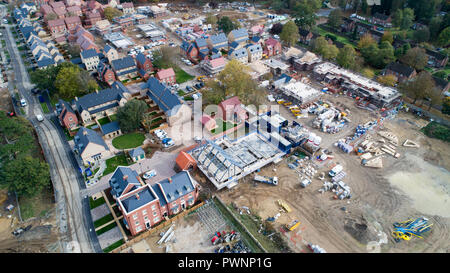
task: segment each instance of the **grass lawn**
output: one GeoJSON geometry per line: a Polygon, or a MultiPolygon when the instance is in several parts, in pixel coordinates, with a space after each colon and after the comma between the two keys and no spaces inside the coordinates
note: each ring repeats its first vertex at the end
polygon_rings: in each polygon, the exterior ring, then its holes
{"type": "Polygon", "coordinates": [[[126,158],[125,154],[122,154],[117,156],[106,160],[106,163],[107,167],[104,172],[103,175],[104,176],[115,171],[115,169],[119,166],[128,166],[129,164],[126,158]]]}
{"type": "Polygon", "coordinates": [[[112,121],[116,121],[117,119],[117,118],[116,114],[109,116],[110,120],[112,121]]]}
{"type": "Polygon", "coordinates": [[[328,34],[335,36],[337,41],[342,42],[340,43],[348,44],[354,47],[355,47],[355,43],[354,45],[347,37],[341,36],[335,33],[330,32],[323,29],[319,26],[318,25],[317,31],[318,29],[318,33],[322,36],[324,36],[328,34]]]}
{"type": "Polygon", "coordinates": [[[195,77],[190,75],[186,72],[180,68],[178,67],[174,67],[175,74],[176,78],[176,82],[179,84],[183,83],[190,80],[194,79],[195,77]]]}
{"type": "Polygon", "coordinates": [[[95,200],[91,197],[89,199],[90,208],[93,209],[107,202],[105,200],[104,197],[99,198],[95,200]]]}
{"type": "Polygon", "coordinates": [[[216,134],[217,134],[232,128],[238,125],[230,122],[223,121],[223,120],[218,118],[217,120],[216,118],[216,124],[219,126],[215,129],[211,130],[211,133],[216,134]]]}
{"type": "Polygon", "coordinates": [[[178,95],[182,96],[186,94],[183,90],[179,90],[177,91],[178,95]]]}
{"type": "Polygon", "coordinates": [[[97,235],[100,235],[112,229],[118,225],[114,222],[109,225],[97,231],[96,232],[97,235]]]}
{"type": "Polygon", "coordinates": [[[141,145],[145,139],[145,135],[141,133],[135,132],[137,133],[131,133],[123,135],[117,137],[112,140],[112,144],[115,148],[120,149],[126,149],[133,148],[137,147],[141,145]]]}
{"type": "Polygon", "coordinates": [[[104,254],[105,253],[108,253],[117,248],[125,243],[123,239],[120,239],[120,240],[103,249],[104,254]]]}
{"type": "Polygon", "coordinates": [[[40,103],[43,111],[45,113],[50,113],[50,112],[46,103],[40,103]]]}
{"type": "Polygon", "coordinates": [[[186,95],[186,97],[185,95],[183,99],[186,101],[190,101],[194,100],[192,96],[188,95],[186,95]]]}
{"type": "Polygon", "coordinates": [[[99,219],[94,222],[94,227],[97,228],[113,220],[114,220],[113,215],[111,214],[109,214],[99,219]]]}
{"type": "Polygon", "coordinates": [[[104,118],[97,120],[100,125],[104,125],[110,122],[109,118],[108,117],[104,117],[104,118]]]}

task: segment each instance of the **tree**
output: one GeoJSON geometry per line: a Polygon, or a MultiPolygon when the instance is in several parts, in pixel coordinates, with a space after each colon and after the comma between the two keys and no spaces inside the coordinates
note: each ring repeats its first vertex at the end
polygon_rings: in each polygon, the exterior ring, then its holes
{"type": "Polygon", "coordinates": [[[109,7],[109,6],[104,9],[104,14],[105,18],[112,22],[113,18],[121,16],[123,13],[119,10],[117,8],[109,7]]]}
{"type": "Polygon", "coordinates": [[[399,89],[403,94],[414,99],[413,104],[415,104],[418,99],[422,99],[433,90],[434,86],[434,81],[430,73],[426,71],[421,71],[415,79],[400,84],[399,89]]]}
{"type": "Polygon", "coordinates": [[[442,17],[433,17],[430,22],[429,25],[430,39],[433,40],[437,39],[437,38],[439,34],[442,29],[441,26],[443,25],[443,21],[442,17]]]}
{"type": "Polygon", "coordinates": [[[395,76],[391,74],[390,74],[383,76],[379,76],[377,79],[378,82],[388,86],[393,86],[395,85],[397,81],[395,76]]]}
{"type": "Polygon", "coordinates": [[[276,11],[280,11],[285,8],[285,3],[281,0],[276,0],[271,3],[271,5],[272,9],[276,11]]]}
{"type": "Polygon", "coordinates": [[[56,80],[57,72],[57,67],[53,66],[49,66],[43,69],[37,69],[31,72],[30,73],[30,79],[32,83],[36,85],[36,87],[42,90],[46,90],[47,89],[51,92],[56,92],[54,84],[56,80]]]}
{"type": "Polygon", "coordinates": [[[442,95],[441,94],[439,90],[440,89],[434,88],[432,90],[431,89],[427,95],[427,97],[429,101],[429,106],[428,111],[430,111],[431,107],[434,105],[438,105],[442,103],[443,101],[442,95]]]}
{"type": "Polygon", "coordinates": [[[288,21],[283,27],[282,31],[280,35],[280,39],[290,46],[294,44],[298,41],[300,37],[297,25],[292,21],[288,21]]]}
{"type": "Polygon", "coordinates": [[[30,155],[32,150],[29,148],[34,146],[34,141],[32,133],[33,131],[31,125],[29,121],[23,117],[18,116],[13,118],[7,117],[6,113],[0,110],[0,139],[6,143],[0,144],[0,168],[3,163],[23,156],[30,155]]]}
{"type": "Polygon", "coordinates": [[[328,17],[328,21],[327,22],[329,26],[336,29],[341,25],[343,21],[342,16],[343,18],[343,14],[341,10],[339,9],[335,9],[331,11],[328,17]]]}
{"type": "Polygon", "coordinates": [[[277,24],[273,24],[272,28],[269,30],[270,34],[274,35],[278,35],[282,32],[283,28],[283,25],[280,23],[275,23],[277,24]]]}
{"type": "Polygon", "coordinates": [[[361,50],[373,44],[376,44],[376,42],[370,34],[366,34],[361,37],[359,43],[358,41],[357,47],[361,50]]]}
{"type": "Polygon", "coordinates": [[[81,47],[77,44],[69,44],[67,48],[68,53],[70,54],[72,58],[79,57],[80,57],[81,49],[81,47]]]}
{"type": "Polygon", "coordinates": [[[134,131],[140,127],[143,115],[148,108],[147,104],[144,101],[133,99],[125,103],[124,107],[120,107],[117,111],[117,120],[119,124],[122,131],[126,132],[130,132],[134,131]]]}
{"type": "Polygon", "coordinates": [[[417,47],[410,49],[406,54],[401,57],[400,60],[404,63],[416,69],[417,70],[422,70],[427,64],[428,60],[428,56],[425,52],[425,49],[417,47]]]}
{"type": "Polygon", "coordinates": [[[317,18],[314,7],[307,4],[301,3],[300,3],[295,7],[294,12],[295,23],[301,28],[309,30],[314,26],[317,18]]]}
{"type": "Polygon", "coordinates": [[[356,53],[352,45],[345,45],[344,47],[340,49],[338,54],[336,58],[337,63],[341,66],[345,68],[353,68],[355,64],[356,58],[356,53]]]}
{"type": "Polygon", "coordinates": [[[60,97],[64,99],[72,99],[73,97],[83,95],[91,91],[98,89],[98,86],[95,80],[89,76],[89,72],[86,71],[71,63],[65,65],[60,67],[55,80],[54,85],[60,97]]]}
{"type": "Polygon", "coordinates": [[[320,36],[312,42],[312,51],[319,54],[324,58],[330,60],[336,58],[339,52],[339,51],[335,45],[331,44],[322,36],[320,36]]]}
{"type": "Polygon", "coordinates": [[[370,79],[372,79],[375,75],[375,74],[372,69],[368,68],[364,68],[362,71],[362,74],[366,77],[370,79]]]}
{"type": "Polygon", "coordinates": [[[442,70],[440,71],[439,71],[433,74],[433,76],[446,80],[447,80],[447,72],[442,70]]]}
{"type": "Polygon", "coordinates": [[[389,31],[385,31],[381,39],[382,43],[383,41],[387,41],[391,44],[393,43],[394,39],[393,34],[389,31]]]}
{"type": "Polygon", "coordinates": [[[9,191],[15,191],[20,196],[34,196],[42,191],[46,187],[50,186],[50,173],[48,164],[30,156],[26,156],[11,161],[2,166],[0,174],[2,186],[8,188],[9,191]]]}
{"type": "Polygon", "coordinates": [[[220,18],[217,23],[219,29],[220,29],[226,34],[227,34],[232,31],[235,27],[233,23],[229,17],[225,16],[224,16],[220,18]]]}
{"type": "Polygon", "coordinates": [[[414,13],[416,14],[418,20],[425,21],[423,22],[428,23],[434,14],[436,10],[437,5],[439,4],[440,0],[408,0],[408,6],[414,9],[414,13]]]}
{"type": "Polygon", "coordinates": [[[414,40],[419,43],[426,42],[430,39],[430,33],[428,28],[426,27],[419,29],[415,31],[414,30],[413,36],[414,40]]]}
{"type": "Polygon", "coordinates": [[[394,61],[395,61],[394,49],[392,45],[387,41],[382,41],[379,47],[379,54],[377,57],[375,67],[379,68],[383,68],[388,64],[394,61]]]}
{"type": "Polygon", "coordinates": [[[393,17],[392,22],[394,26],[398,27],[403,30],[405,30],[409,29],[412,25],[414,21],[415,16],[414,14],[414,10],[410,8],[406,8],[402,10],[398,9],[393,15],[393,17]]]}
{"type": "Polygon", "coordinates": [[[446,27],[439,35],[438,40],[438,44],[442,46],[446,46],[450,44],[450,27],[446,27]]]}
{"type": "Polygon", "coordinates": [[[206,20],[206,23],[209,24],[214,25],[216,24],[218,20],[217,21],[217,17],[212,14],[208,14],[208,15],[205,20],[206,20]]]}
{"type": "Polygon", "coordinates": [[[443,99],[442,109],[441,111],[443,114],[450,115],[450,97],[447,97],[443,99]]]}

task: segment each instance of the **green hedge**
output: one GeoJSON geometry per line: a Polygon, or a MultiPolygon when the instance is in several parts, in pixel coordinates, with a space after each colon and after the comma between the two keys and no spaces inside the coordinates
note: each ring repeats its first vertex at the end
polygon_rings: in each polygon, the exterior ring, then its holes
{"type": "Polygon", "coordinates": [[[112,214],[109,214],[99,219],[94,222],[94,227],[96,228],[101,226],[113,220],[114,220],[114,218],[112,214]]]}
{"type": "Polygon", "coordinates": [[[107,226],[102,228],[102,229],[96,231],[96,233],[98,236],[112,229],[118,225],[114,222],[107,226]]]}
{"type": "Polygon", "coordinates": [[[434,121],[432,122],[431,122],[426,126],[421,129],[422,132],[429,137],[434,138],[435,138],[448,142],[450,142],[450,128],[444,125],[442,125],[434,121]]]}
{"type": "Polygon", "coordinates": [[[103,249],[103,252],[106,253],[110,252],[115,249],[124,244],[125,243],[123,239],[120,239],[120,240],[103,249]]]}

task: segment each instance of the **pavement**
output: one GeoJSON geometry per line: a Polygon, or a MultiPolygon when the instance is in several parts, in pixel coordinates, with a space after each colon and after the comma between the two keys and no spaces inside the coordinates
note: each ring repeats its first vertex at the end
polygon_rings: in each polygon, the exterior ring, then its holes
{"type": "MultiPolygon", "coordinates": [[[[51,121],[47,119],[48,115],[44,115],[40,106],[36,98],[31,94],[30,90],[33,86],[30,81],[26,69],[16,45],[10,29],[16,26],[6,24],[3,32],[6,42],[6,47],[10,54],[15,78],[14,82],[9,82],[9,90],[11,95],[14,96],[14,86],[17,88],[21,96],[26,99],[28,105],[24,108],[25,116],[32,124],[36,131],[44,152],[45,157],[50,167],[50,171],[55,195],[55,201],[57,209],[58,224],[60,231],[60,239],[64,248],[64,252],[81,252],[85,253],[96,252],[101,252],[101,249],[96,238],[89,210],[89,203],[87,198],[83,199],[80,193],[80,189],[84,186],[84,182],[81,176],[77,170],[76,163],[65,138],[64,134],[59,126],[55,126],[51,121]],[[43,122],[38,122],[35,117],[39,114],[46,117],[43,122]]],[[[6,15],[7,10],[5,5],[0,5],[0,12],[2,17],[6,15]]]]}

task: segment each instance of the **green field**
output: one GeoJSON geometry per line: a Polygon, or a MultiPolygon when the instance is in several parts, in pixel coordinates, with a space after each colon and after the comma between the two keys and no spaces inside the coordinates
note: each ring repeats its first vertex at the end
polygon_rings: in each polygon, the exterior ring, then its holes
{"type": "Polygon", "coordinates": [[[179,84],[183,83],[190,80],[194,79],[195,77],[190,75],[186,72],[180,68],[179,67],[175,67],[174,69],[176,78],[176,82],[179,84]]]}
{"type": "Polygon", "coordinates": [[[120,149],[126,149],[133,148],[137,147],[141,145],[145,139],[145,135],[141,133],[135,132],[136,133],[131,133],[123,135],[117,137],[112,140],[112,144],[115,148],[120,149]]]}
{"type": "Polygon", "coordinates": [[[324,36],[328,34],[336,37],[336,40],[342,43],[351,45],[351,46],[355,47],[355,45],[351,42],[349,38],[342,36],[339,35],[335,33],[333,33],[321,28],[319,25],[317,29],[319,35],[324,36]]]}

